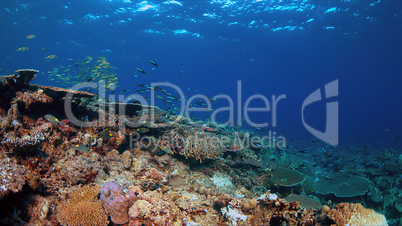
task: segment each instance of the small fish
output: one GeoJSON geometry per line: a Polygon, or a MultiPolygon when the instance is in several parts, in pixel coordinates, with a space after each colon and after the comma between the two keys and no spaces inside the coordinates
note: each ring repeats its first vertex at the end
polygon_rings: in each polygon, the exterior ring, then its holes
{"type": "Polygon", "coordinates": [[[79,151],[84,152],[89,152],[90,150],[87,146],[81,145],[75,145],[71,144],[72,147],[79,151]]]}
{"type": "Polygon", "coordinates": [[[151,128],[158,128],[158,125],[157,124],[145,121],[143,124],[144,127],[151,128]]]}
{"type": "Polygon", "coordinates": [[[107,140],[111,138],[112,136],[113,138],[112,134],[106,131],[101,131],[103,132],[98,133],[98,136],[105,140],[107,140]]]}
{"type": "Polygon", "coordinates": [[[35,37],[35,35],[31,34],[27,36],[26,35],[26,39],[34,39],[35,37]]]}
{"type": "Polygon", "coordinates": [[[212,97],[208,97],[209,100],[212,101],[216,101],[216,99],[212,97]]]}
{"type": "Polygon", "coordinates": [[[333,171],[340,173],[344,173],[347,171],[344,169],[338,169],[333,171]]]}
{"type": "Polygon", "coordinates": [[[335,165],[333,163],[329,163],[323,166],[324,167],[330,167],[335,165]]]}
{"type": "Polygon", "coordinates": [[[137,90],[136,92],[141,93],[145,93],[150,91],[148,90],[137,90]]]}
{"type": "Polygon", "coordinates": [[[281,153],[285,151],[285,149],[280,147],[278,148],[277,148],[280,153],[281,151],[281,153]]]}
{"type": "Polygon", "coordinates": [[[138,86],[146,88],[148,88],[152,87],[146,84],[142,84],[138,85],[138,86]]]}
{"type": "Polygon", "coordinates": [[[149,60],[150,63],[155,66],[158,67],[158,65],[155,61],[151,60],[149,60]]]}
{"type": "Polygon", "coordinates": [[[168,154],[172,155],[173,153],[172,149],[171,149],[167,147],[161,147],[162,151],[163,151],[168,154]]]}
{"type": "Polygon", "coordinates": [[[123,89],[122,92],[129,92],[131,90],[129,89],[123,89]]]}
{"type": "Polygon", "coordinates": [[[327,155],[327,149],[326,151],[323,147],[322,150],[325,155],[326,153],[327,155]]]}
{"type": "Polygon", "coordinates": [[[157,98],[162,99],[164,99],[162,96],[158,95],[157,94],[157,98]]]}
{"type": "Polygon", "coordinates": [[[141,68],[136,68],[137,71],[141,73],[146,74],[146,72],[141,68]]]}
{"type": "Polygon", "coordinates": [[[54,59],[58,57],[55,55],[50,55],[46,57],[45,56],[45,60],[49,62],[54,59]]]}
{"type": "Polygon", "coordinates": [[[333,157],[337,155],[334,153],[326,156],[329,157],[333,157]]]}
{"type": "Polygon", "coordinates": [[[138,128],[134,131],[136,131],[140,133],[145,133],[149,131],[149,129],[147,128],[138,128]]]}
{"type": "Polygon", "coordinates": [[[62,124],[62,122],[61,122],[54,116],[50,114],[48,114],[44,116],[45,119],[52,123],[57,124],[62,124]]]}
{"type": "Polygon", "coordinates": [[[204,108],[204,110],[211,112],[214,110],[211,108],[204,108]]]}
{"type": "Polygon", "coordinates": [[[183,74],[185,72],[182,70],[178,73],[183,74]]]}
{"type": "Polygon", "coordinates": [[[146,146],[142,146],[142,149],[151,153],[152,154],[156,155],[157,156],[161,156],[167,153],[163,150],[163,149],[156,145],[148,145],[146,146]]]}
{"type": "Polygon", "coordinates": [[[41,51],[46,52],[49,50],[45,48],[42,48],[41,51]]]}
{"type": "Polygon", "coordinates": [[[301,150],[299,151],[298,152],[298,153],[305,154],[307,154],[311,152],[308,150],[301,150]]]}
{"type": "Polygon", "coordinates": [[[304,164],[299,165],[299,167],[304,168],[308,166],[308,164],[306,163],[302,163],[304,164]]]}
{"type": "Polygon", "coordinates": [[[21,47],[16,50],[18,52],[24,52],[29,50],[29,48],[27,47],[21,47]]]}
{"type": "Polygon", "coordinates": [[[173,96],[167,96],[168,99],[173,99],[171,100],[179,101],[179,99],[173,96]]]}

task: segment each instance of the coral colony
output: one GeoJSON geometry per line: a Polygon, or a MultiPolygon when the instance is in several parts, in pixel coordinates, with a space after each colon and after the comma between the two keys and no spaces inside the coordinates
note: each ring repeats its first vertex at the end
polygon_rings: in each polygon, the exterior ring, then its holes
{"type": "MultiPolygon", "coordinates": [[[[280,147],[275,138],[262,138],[251,132],[232,126],[219,126],[209,121],[191,122],[185,117],[167,112],[157,107],[135,103],[107,102],[89,92],[30,84],[38,70],[18,70],[16,75],[2,76],[0,80],[0,122],[1,127],[0,192],[1,223],[11,225],[29,224],[48,225],[387,225],[383,210],[392,208],[389,218],[396,218],[402,210],[402,205],[398,189],[384,197],[378,189],[393,184],[397,187],[399,182],[390,177],[384,178],[380,172],[400,172],[401,163],[385,162],[384,168],[369,167],[372,162],[362,163],[360,168],[346,165],[344,169],[350,171],[321,177],[318,165],[302,165],[301,158],[315,159],[321,168],[342,164],[341,160],[331,159],[330,153],[319,151],[295,150],[290,154],[291,146],[280,147]],[[70,104],[71,113],[82,124],[78,126],[65,116],[65,102],[70,104]],[[101,114],[106,122],[97,121],[101,114]],[[372,210],[379,202],[383,207],[372,210]]],[[[93,67],[99,70],[99,65],[110,66],[105,59],[99,58],[93,67]]]]}

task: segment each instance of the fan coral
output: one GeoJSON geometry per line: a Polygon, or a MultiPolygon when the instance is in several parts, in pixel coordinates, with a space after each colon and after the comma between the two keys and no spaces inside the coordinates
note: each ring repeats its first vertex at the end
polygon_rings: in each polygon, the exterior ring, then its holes
{"type": "Polygon", "coordinates": [[[336,224],[341,226],[344,225],[367,225],[384,226],[388,225],[386,219],[384,215],[377,213],[373,210],[364,208],[361,204],[345,203],[340,203],[333,209],[329,211],[328,216],[330,219],[334,220],[336,224]]]}

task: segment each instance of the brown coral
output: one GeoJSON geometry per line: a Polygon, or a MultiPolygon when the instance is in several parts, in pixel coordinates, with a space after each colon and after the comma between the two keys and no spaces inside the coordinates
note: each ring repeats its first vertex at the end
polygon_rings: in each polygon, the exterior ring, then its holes
{"type": "Polygon", "coordinates": [[[100,187],[98,186],[92,186],[88,185],[77,189],[69,195],[68,202],[60,204],[58,207],[57,220],[63,225],[106,225],[109,223],[108,218],[97,196],[99,195],[100,187]]]}
{"type": "Polygon", "coordinates": [[[108,225],[109,221],[107,216],[102,208],[102,204],[99,200],[95,202],[89,202],[69,203],[61,204],[58,208],[57,220],[63,225],[67,225],[71,226],[78,225],[108,225]]]}
{"type": "Polygon", "coordinates": [[[334,220],[336,224],[340,226],[345,225],[368,225],[383,226],[388,225],[385,216],[381,214],[377,213],[373,210],[364,208],[361,204],[355,203],[340,203],[333,209],[329,211],[328,216],[330,219],[334,220]]]}
{"type": "Polygon", "coordinates": [[[7,158],[5,159],[0,160],[0,199],[1,199],[5,196],[11,192],[15,193],[21,191],[26,182],[26,176],[29,175],[29,171],[26,167],[19,165],[14,164],[14,163],[11,159],[7,158]]]}

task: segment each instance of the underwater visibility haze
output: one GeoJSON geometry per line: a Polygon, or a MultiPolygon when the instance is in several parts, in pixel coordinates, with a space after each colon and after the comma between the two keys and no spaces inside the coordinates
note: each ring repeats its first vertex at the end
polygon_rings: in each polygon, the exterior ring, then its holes
{"type": "Polygon", "coordinates": [[[130,0],[44,1],[0,1],[0,23],[2,27],[0,61],[0,176],[0,223],[8,225],[38,224],[51,225],[360,225],[402,225],[402,195],[399,191],[402,186],[402,91],[402,2],[395,0],[254,0],[138,1],[130,0]]]}

